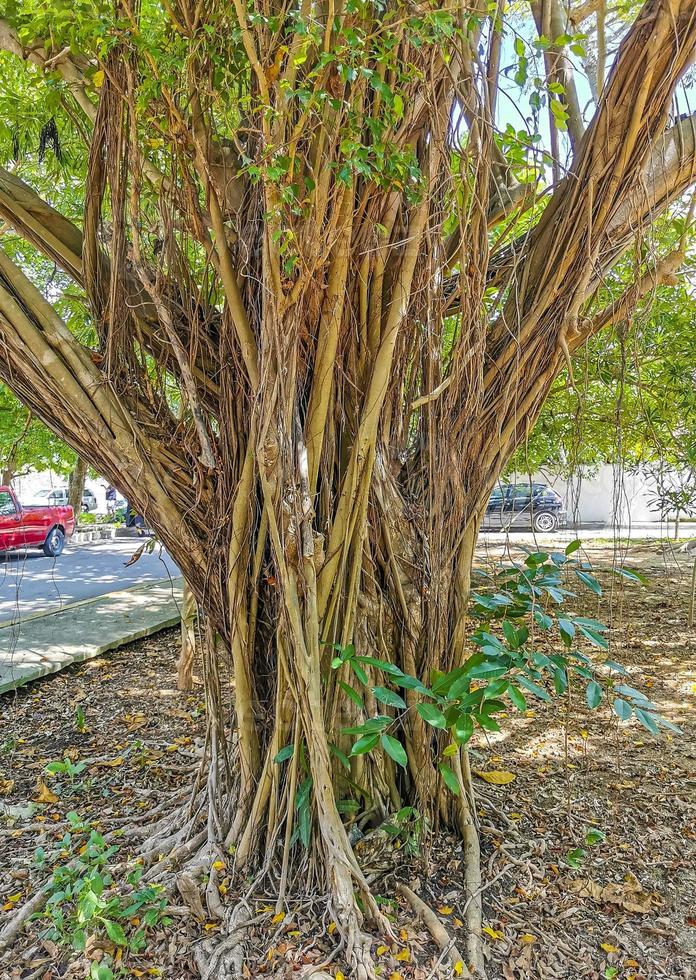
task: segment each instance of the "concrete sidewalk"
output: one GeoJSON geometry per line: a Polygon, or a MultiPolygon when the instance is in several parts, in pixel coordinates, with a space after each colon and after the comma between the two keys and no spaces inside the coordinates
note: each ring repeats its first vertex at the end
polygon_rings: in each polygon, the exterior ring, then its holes
{"type": "Polygon", "coordinates": [[[0,693],[14,689],[30,681],[55,672],[72,663],[84,661],[178,623],[182,597],[183,579],[149,583],[72,604],[57,612],[40,613],[0,627],[0,693]]]}

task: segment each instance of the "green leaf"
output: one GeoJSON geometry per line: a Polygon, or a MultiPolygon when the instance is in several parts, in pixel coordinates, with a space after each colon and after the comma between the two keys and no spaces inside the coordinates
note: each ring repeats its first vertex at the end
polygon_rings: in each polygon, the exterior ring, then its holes
{"type": "Polygon", "coordinates": [[[523,675],[518,675],[516,678],[517,682],[528,691],[537,697],[547,702],[551,700],[548,694],[545,690],[523,675]]]}
{"type": "Polygon", "coordinates": [[[616,698],[613,703],[613,710],[620,720],[625,721],[630,718],[633,710],[631,705],[627,702],[619,698],[616,698]]]}
{"type": "Polygon", "coordinates": [[[278,752],[274,758],[274,762],[277,764],[280,764],[289,759],[293,756],[294,752],[294,743],[290,743],[292,744],[287,745],[278,752]]]}
{"type": "Polygon", "coordinates": [[[557,667],[554,673],[553,681],[555,690],[558,695],[562,695],[567,690],[568,684],[567,676],[566,672],[563,668],[557,667]]]}
{"type": "Polygon", "coordinates": [[[518,688],[511,684],[510,683],[508,690],[508,694],[513,705],[520,711],[525,711],[527,707],[526,699],[518,688]]]}
{"type": "Polygon", "coordinates": [[[586,690],[586,700],[589,708],[594,709],[598,707],[601,701],[602,695],[602,689],[598,683],[594,680],[591,680],[588,684],[586,690]]]}
{"type": "Polygon", "coordinates": [[[586,572],[576,569],[575,572],[576,576],[594,593],[598,595],[602,595],[602,588],[598,581],[593,576],[586,572]]]}
{"type": "Polygon", "coordinates": [[[662,716],[653,713],[653,717],[658,724],[659,725],[677,734],[683,734],[682,729],[676,725],[670,722],[662,716]]]}
{"type": "Polygon", "coordinates": [[[576,539],[567,545],[565,549],[565,555],[570,556],[581,548],[582,543],[580,539],[576,539]]]}
{"type": "Polygon", "coordinates": [[[398,764],[406,769],[408,762],[406,751],[400,741],[393,737],[388,735],[382,735],[381,740],[382,746],[389,756],[398,764]]]}
{"type": "Polygon", "coordinates": [[[419,714],[427,723],[436,728],[443,729],[447,727],[444,714],[435,706],[426,702],[417,703],[417,710],[419,714]]]}
{"type": "Polygon", "coordinates": [[[613,573],[630,581],[640,584],[648,584],[648,579],[640,573],[623,568],[614,568],[613,573]]]}
{"type": "Polygon", "coordinates": [[[444,763],[440,763],[438,768],[446,785],[454,795],[460,795],[460,788],[458,780],[452,769],[444,763]]]}
{"type": "Polygon", "coordinates": [[[396,666],[385,661],[369,656],[360,656],[356,658],[359,663],[369,665],[381,670],[389,674],[400,677],[402,675],[402,671],[396,666]]]}
{"type": "Polygon", "coordinates": [[[609,645],[607,639],[595,631],[579,624],[579,629],[582,635],[586,637],[592,644],[604,650],[607,650],[609,645]]]}
{"type": "Polygon", "coordinates": [[[515,53],[519,56],[523,56],[525,53],[525,45],[524,41],[520,36],[516,36],[514,40],[514,47],[515,53]]]}
{"type": "Polygon", "coordinates": [[[534,614],[534,619],[541,628],[545,630],[549,630],[553,624],[552,618],[545,614],[539,609],[535,609],[534,614]]]}
{"type": "Polygon", "coordinates": [[[349,684],[339,680],[338,682],[339,686],[343,691],[357,707],[364,709],[364,703],[358,692],[349,684]]]}
{"type": "Polygon", "coordinates": [[[502,624],[502,629],[509,646],[513,649],[516,649],[518,645],[518,640],[517,631],[509,620],[504,620],[502,624]]]}
{"type": "Polygon", "coordinates": [[[463,745],[472,737],[474,728],[473,720],[470,714],[466,713],[462,713],[456,721],[453,727],[453,731],[454,737],[458,745],[463,745]]]}
{"type": "Polygon", "coordinates": [[[362,737],[354,744],[351,750],[351,755],[353,756],[366,753],[370,751],[375,747],[379,740],[379,736],[370,734],[362,737]]]}
{"type": "Polygon", "coordinates": [[[659,734],[659,729],[652,715],[642,708],[635,706],[634,709],[635,716],[646,729],[654,735],[659,734]]]}
{"type": "Polygon", "coordinates": [[[372,734],[381,732],[394,720],[387,716],[380,715],[370,719],[358,726],[354,726],[342,729],[342,734],[372,734]]]}
{"type": "Polygon", "coordinates": [[[497,732],[500,731],[500,726],[495,719],[486,714],[480,713],[472,713],[472,716],[480,726],[486,730],[497,732]]]}
{"type": "Polygon", "coordinates": [[[563,618],[558,618],[558,624],[562,639],[566,645],[570,645],[575,634],[575,625],[571,620],[563,618]]]}
{"type": "Polygon", "coordinates": [[[593,846],[602,842],[606,839],[606,835],[601,830],[595,829],[590,829],[585,836],[585,843],[590,846],[593,846]]]}
{"type": "Polygon", "coordinates": [[[626,684],[615,685],[615,690],[619,693],[631,698],[636,701],[644,707],[654,707],[651,701],[647,698],[645,694],[638,690],[626,684]]]}
{"type": "Polygon", "coordinates": [[[403,709],[407,707],[405,702],[401,696],[395,692],[383,687],[374,687],[373,692],[376,699],[387,705],[403,709]]]}
{"type": "Polygon", "coordinates": [[[106,919],[101,919],[106,929],[107,934],[110,940],[120,946],[127,946],[128,942],[122,927],[116,922],[106,919]]]}
{"type": "Polygon", "coordinates": [[[359,663],[356,663],[355,659],[349,660],[349,662],[352,669],[356,675],[363,685],[368,686],[368,682],[369,683],[367,674],[363,668],[359,663]]]}
{"type": "Polygon", "coordinates": [[[337,746],[331,742],[329,744],[330,750],[347,770],[350,771],[350,762],[348,758],[342,750],[337,746]]]}

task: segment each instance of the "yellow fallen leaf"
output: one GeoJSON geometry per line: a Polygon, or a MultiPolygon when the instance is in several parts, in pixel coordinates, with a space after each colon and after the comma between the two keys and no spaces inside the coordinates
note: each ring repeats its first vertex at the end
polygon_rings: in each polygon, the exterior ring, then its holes
{"type": "Polygon", "coordinates": [[[121,755],[111,760],[105,761],[99,764],[105,767],[115,768],[120,766],[124,764],[124,759],[121,755]]]}
{"type": "Polygon", "coordinates": [[[337,923],[333,921],[329,923],[327,928],[327,932],[331,935],[336,931],[337,927],[337,923]]]}
{"type": "Polygon", "coordinates": [[[345,980],[344,974],[340,971],[336,971],[338,972],[335,975],[335,980],[345,980]]]}
{"type": "Polygon", "coordinates": [[[463,926],[463,921],[456,917],[453,920],[455,927],[460,928],[463,926]]]}
{"type": "Polygon", "coordinates": [[[204,930],[209,931],[214,930],[219,928],[219,923],[209,922],[204,924],[204,930]]]}
{"type": "Polygon", "coordinates": [[[438,912],[443,915],[447,916],[452,914],[453,908],[449,906],[443,906],[438,908],[438,912]]]}
{"type": "Polygon", "coordinates": [[[37,794],[36,801],[40,803],[54,803],[58,802],[58,796],[51,791],[40,777],[37,778],[37,794]]]}
{"type": "Polygon", "coordinates": [[[495,770],[485,771],[473,770],[477,775],[489,784],[498,785],[504,785],[513,781],[516,777],[513,773],[505,771],[495,770]]]}
{"type": "Polygon", "coordinates": [[[400,930],[400,936],[401,940],[405,942],[409,939],[409,934],[407,930],[408,929],[402,928],[400,930]]]}
{"type": "Polygon", "coordinates": [[[145,976],[145,972],[136,968],[131,968],[131,974],[136,977],[140,977],[145,976]]]}
{"type": "Polygon", "coordinates": [[[0,795],[9,795],[14,787],[15,781],[11,779],[5,780],[0,780],[0,795]]]}
{"type": "Polygon", "coordinates": [[[626,959],[623,965],[626,967],[637,968],[639,965],[638,961],[634,959],[626,959]]]}
{"type": "Polygon", "coordinates": [[[101,88],[104,82],[105,78],[105,74],[103,70],[99,70],[95,72],[92,78],[93,83],[96,88],[101,88]]]}
{"type": "Polygon", "coordinates": [[[220,860],[213,862],[212,867],[216,870],[223,870],[226,866],[224,861],[220,860]]]}
{"type": "Polygon", "coordinates": [[[583,739],[587,739],[589,735],[588,731],[584,729],[580,729],[580,734],[583,739]]]}
{"type": "Polygon", "coordinates": [[[463,961],[459,960],[454,965],[454,970],[455,976],[462,976],[464,967],[463,961]]]}
{"type": "Polygon", "coordinates": [[[228,887],[223,883],[218,885],[218,890],[220,894],[224,896],[227,892],[228,891],[228,887]]]}
{"type": "Polygon", "coordinates": [[[402,974],[398,972],[395,971],[390,974],[390,976],[389,980],[403,980],[402,974]]]}
{"type": "Polygon", "coordinates": [[[503,933],[492,928],[492,927],[486,926],[482,927],[482,932],[486,933],[489,937],[495,940],[502,939],[503,937],[503,933]]]}
{"type": "Polygon", "coordinates": [[[296,938],[301,936],[301,931],[299,930],[290,930],[292,931],[288,931],[287,935],[291,937],[296,938]]]}
{"type": "Polygon", "coordinates": [[[284,920],[285,916],[285,912],[280,912],[276,913],[271,920],[272,924],[276,924],[280,923],[284,920]]]}
{"type": "Polygon", "coordinates": [[[615,946],[609,943],[601,943],[599,947],[607,953],[618,953],[619,949],[615,946]]]}
{"type": "Polygon", "coordinates": [[[410,953],[409,949],[405,948],[395,955],[395,959],[400,962],[408,962],[410,959],[410,953]]]}
{"type": "Polygon", "coordinates": [[[389,949],[389,947],[385,945],[381,945],[377,947],[376,952],[377,955],[380,956],[384,955],[389,949]]]}
{"type": "Polygon", "coordinates": [[[162,969],[157,967],[149,967],[146,971],[148,975],[155,976],[162,976],[162,969]]]}
{"type": "Polygon", "coordinates": [[[21,896],[21,892],[8,896],[7,901],[11,903],[16,903],[20,900],[21,896]]]}
{"type": "Polygon", "coordinates": [[[524,933],[520,936],[520,940],[525,944],[529,944],[533,943],[537,941],[537,937],[531,934],[524,933]]]}

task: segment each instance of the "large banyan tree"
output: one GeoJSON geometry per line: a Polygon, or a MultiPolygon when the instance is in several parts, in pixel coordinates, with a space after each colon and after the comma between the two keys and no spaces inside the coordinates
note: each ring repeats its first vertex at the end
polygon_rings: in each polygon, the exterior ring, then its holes
{"type": "Polygon", "coordinates": [[[205,815],[196,809],[157,840],[156,851],[202,868],[216,847],[234,854],[237,867],[282,900],[298,883],[325,893],[356,977],[371,972],[366,920],[384,924],[348,838],[352,821],[377,824],[407,802],[436,825],[460,832],[466,841],[470,968],[480,970],[477,847],[465,744],[474,721],[424,708],[433,679],[461,667],[470,655],[467,618],[472,555],[485,503],[512,452],[525,440],[553,381],[588,337],[629,316],[636,302],[683,264],[685,243],[680,232],[662,255],[647,246],[647,228],[668,206],[680,207],[695,174],[696,118],[673,108],[696,45],[695,0],[650,0],[620,23],[599,0],[569,11],[557,0],[472,5],[414,0],[232,0],[122,0],[68,4],[31,0],[0,21],[3,70],[35,108],[47,100],[41,148],[73,142],[55,190],[37,194],[38,163],[10,150],[0,175],[0,212],[6,233],[24,240],[24,249],[0,249],[0,376],[29,407],[135,504],[177,560],[204,613],[208,641],[203,652],[208,718],[205,815]],[[89,307],[92,339],[79,341],[31,275],[33,253],[53,262],[89,307]],[[79,194],[83,221],[70,221],[60,203],[67,193],[79,194]]]}

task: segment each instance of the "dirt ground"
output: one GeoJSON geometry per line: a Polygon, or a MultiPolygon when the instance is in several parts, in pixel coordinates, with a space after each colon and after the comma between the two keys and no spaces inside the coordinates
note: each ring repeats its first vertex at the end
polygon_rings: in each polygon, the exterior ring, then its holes
{"type": "MultiPolygon", "coordinates": [[[[581,690],[550,706],[538,702],[527,712],[506,719],[501,732],[476,736],[472,747],[483,854],[485,940],[489,980],[568,978],[636,980],[678,980],[696,975],[695,747],[696,627],[686,628],[693,557],[653,542],[633,545],[624,557],[600,543],[588,553],[605,587],[604,595],[575,610],[611,623],[611,657],[627,666],[632,686],[645,691],[682,733],[652,736],[635,722],[619,723],[605,705],[590,713],[581,690]],[[619,559],[648,577],[645,586],[627,582],[610,573],[619,559]],[[505,785],[491,784],[490,772],[505,772],[505,785]]],[[[193,777],[203,732],[203,700],[199,690],[188,696],[173,688],[179,635],[175,629],[0,697],[0,929],[46,880],[54,863],[64,863],[84,846],[86,823],[101,834],[145,822],[193,777]],[[67,759],[81,771],[48,774],[45,765],[67,759]]],[[[172,896],[147,930],[143,949],[128,952],[107,938],[80,951],[40,935],[48,921],[32,920],[0,965],[0,980],[99,977],[97,966],[111,962],[114,977],[159,976],[176,980],[194,978],[192,946],[215,933],[216,922],[198,921],[172,896]]],[[[261,894],[253,912],[258,920],[245,966],[246,976],[298,977],[331,955],[336,939],[321,903],[309,901],[290,907],[281,919],[261,894]]],[[[437,913],[449,934],[463,946],[462,850],[457,840],[436,834],[424,854],[396,870],[437,913]]],[[[422,980],[453,975],[410,910],[394,902],[394,876],[379,882],[378,892],[401,937],[397,945],[376,941],[373,951],[381,975],[392,980],[422,980]]],[[[224,903],[234,898],[234,882],[221,867],[216,882],[224,903]]],[[[128,836],[123,835],[118,858],[128,857],[128,836]]],[[[340,957],[326,969],[340,979],[340,957]]],[[[499,556],[481,553],[482,564],[499,556]]]]}

